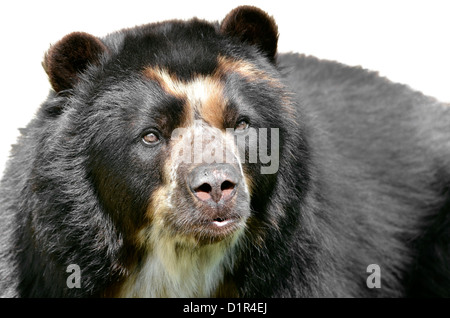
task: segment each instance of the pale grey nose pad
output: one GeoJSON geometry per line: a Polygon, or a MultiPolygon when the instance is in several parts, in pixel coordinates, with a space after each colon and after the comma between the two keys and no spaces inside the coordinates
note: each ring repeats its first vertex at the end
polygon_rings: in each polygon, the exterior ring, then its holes
{"type": "Polygon", "coordinates": [[[227,201],[233,197],[240,180],[240,175],[233,165],[229,164],[212,164],[208,165],[202,165],[195,168],[189,174],[187,182],[190,189],[200,201],[212,201],[216,203],[222,200],[227,201]]]}

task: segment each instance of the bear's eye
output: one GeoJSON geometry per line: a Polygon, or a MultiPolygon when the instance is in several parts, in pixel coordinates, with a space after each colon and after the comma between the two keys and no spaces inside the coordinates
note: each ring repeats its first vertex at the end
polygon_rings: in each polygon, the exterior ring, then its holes
{"type": "Polygon", "coordinates": [[[149,145],[152,146],[157,144],[160,140],[156,132],[150,132],[143,135],[142,140],[145,145],[149,145]]]}
{"type": "Polygon", "coordinates": [[[242,120],[238,120],[237,123],[234,128],[235,132],[241,132],[247,130],[249,126],[249,122],[245,119],[240,119],[242,120]]]}

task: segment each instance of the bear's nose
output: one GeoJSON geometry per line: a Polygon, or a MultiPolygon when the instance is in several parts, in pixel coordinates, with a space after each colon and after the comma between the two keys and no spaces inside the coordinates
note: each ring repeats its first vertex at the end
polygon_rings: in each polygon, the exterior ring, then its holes
{"type": "Polygon", "coordinates": [[[210,165],[204,165],[194,168],[188,176],[188,184],[190,189],[199,200],[204,201],[209,201],[211,200],[217,203],[222,200],[226,201],[232,198],[234,195],[240,179],[240,175],[236,169],[230,164],[212,164],[210,165]]]}

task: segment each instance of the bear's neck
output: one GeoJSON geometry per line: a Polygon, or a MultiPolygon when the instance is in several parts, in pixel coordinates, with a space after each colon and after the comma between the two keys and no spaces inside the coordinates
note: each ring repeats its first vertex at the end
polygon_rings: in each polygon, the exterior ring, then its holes
{"type": "Polygon", "coordinates": [[[117,295],[119,297],[133,298],[138,297],[209,297],[218,295],[218,288],[222,283],[225,271],[232,268],[233,258],[233,248],[236,239],[232,239],[202,246],[183,245],[178,242],[162,240],[153,246],[122,284],[117,295]]]}

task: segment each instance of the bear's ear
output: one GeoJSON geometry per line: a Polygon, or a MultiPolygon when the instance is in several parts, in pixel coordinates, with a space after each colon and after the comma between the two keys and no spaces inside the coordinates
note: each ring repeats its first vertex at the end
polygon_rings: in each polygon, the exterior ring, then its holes
{"type": "Polygon", "coordinates": [[[98,63],[102,53],[107,51],[106,46],[96,37],[86,33],[78,32],[69,34],[53,45],[45,55],[44,60],[42,64],[49,78],[51,85],[56,92],[58,92],[72,88],[78,80],[79,74],[85,70],[89,65],[98,63]]]}
{"type": "Polygon", "coordinates": [[[251,6],[239,6],[230,12],[221,23],[221,27],[220,29],[223,34],[239,38],[240,40],[249,44],[257,46],[273,63],[277,49],[278,35],[278,28],[273,18],[259,8],[251,6]]]}

